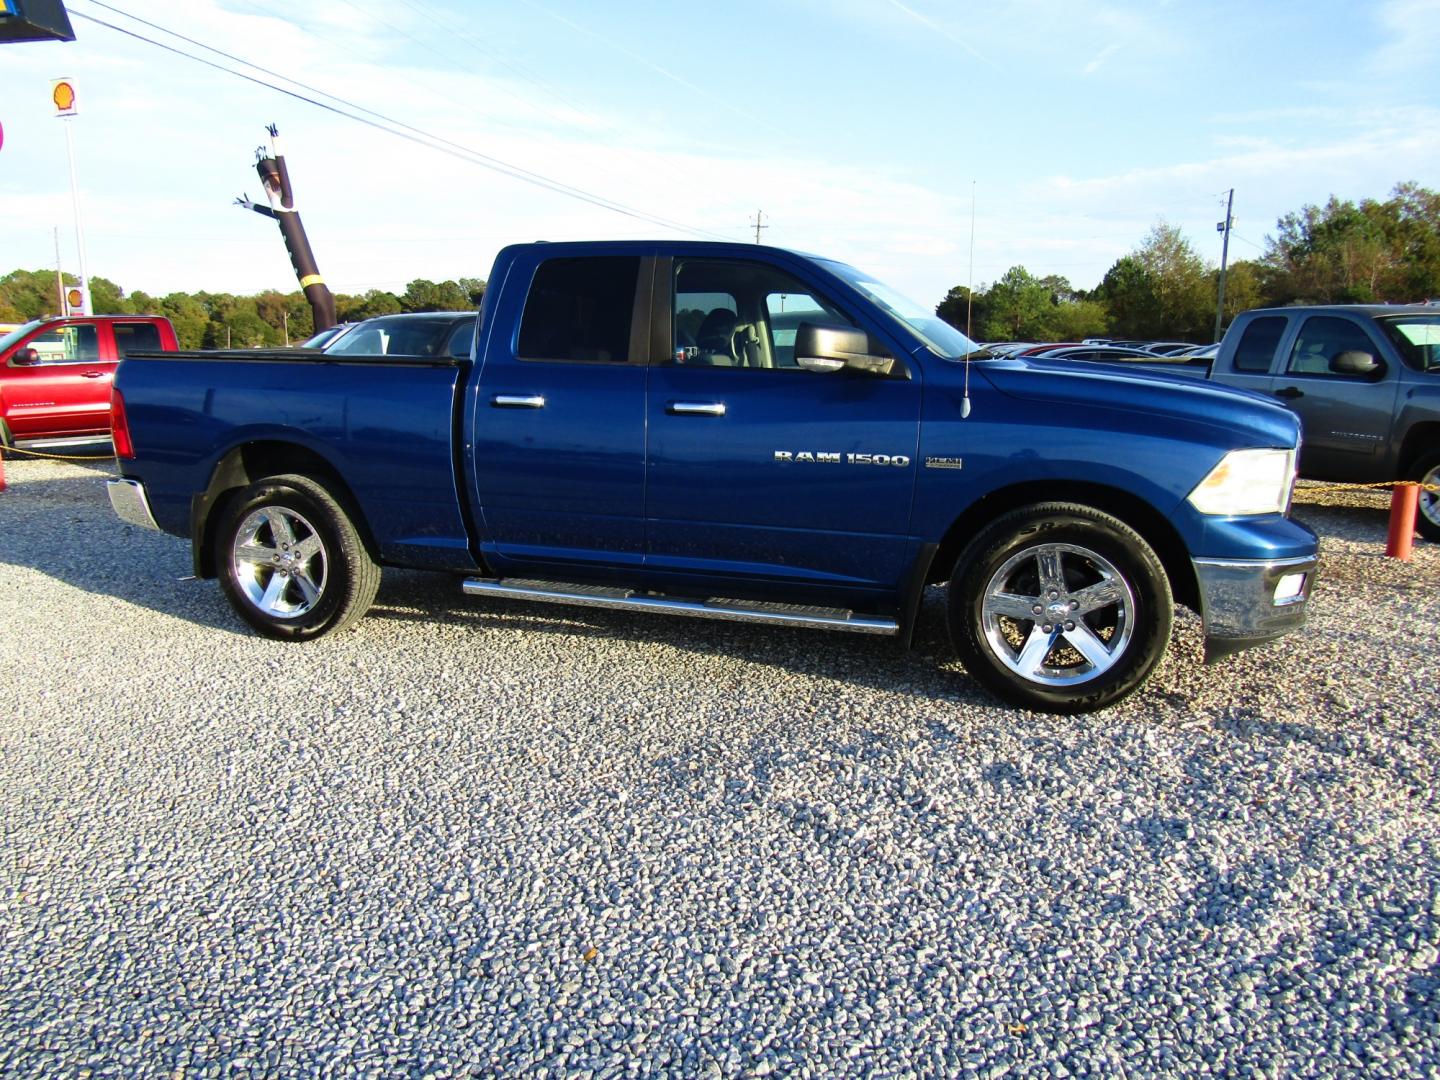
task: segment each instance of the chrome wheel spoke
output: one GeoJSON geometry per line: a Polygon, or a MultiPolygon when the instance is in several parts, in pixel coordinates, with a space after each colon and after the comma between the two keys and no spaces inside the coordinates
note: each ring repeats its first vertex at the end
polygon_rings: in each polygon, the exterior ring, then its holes
{"type": "Polygon", "coordinates": [[[236,559],[243,563],[247,563],[271,565],[279,553],[278,549],[253,541],[248,542],[237,545],[235,552],[236,559]]]}
{"type": "Polygon", "coordinates": [[[300,590],[304,599],[304,604],[308,607],[312,607],[319,598],[320,591],[318,586],[311,578],[308,570],[299,570],[292,575],[293,580],[300,590]]]}
{"type": "Polygon", "coordinates": [[[1064,640],[1077,651],[1095,669],[1101,671],[1109,668],[1115,660],[1104,642],[1083,622],[1075,622],[1073,630],[1069,629],[1063,631],[1064,640]]]}
{"type": "Polygon", "coordinates": [[[257,604],[263,610],[270,614],[278,614],[283,610],[280,606],[288,579],[280,573],[272,573],[257,604]]]}
{"type": "Polygon", "coordinates": [[[1046,633],[1038,625],[1033,627],[1023,647],[1016,658],[1015,665],[1020,673],[1033,676],[1040,673],[1044,666],[1044,661],[1052,650],[1057,636],[1056,632],[1046,633]]]}
{"type": "Polygon", "coordinates": [[[323,551],[323,546],[318,536],[313,534],[292,546],[292,551],[299,561],[307,562],[315,555],[323,551]]]}
{"type": "Polygon", "coordinates": [[[985,612],[989,615],[1025,621],[1034,621],[1039,618],[1034,609],[1040,602],[1037,598],[1013,593],[1001,592],[987,596],[984,603],[985,612]]]}
{"type": "Polygon", "coordinates": [[[1082,616],[1124,601],[1125,591],[1119,580],[1107,579],[1071,594],[1071,603],[1078,603],[1078,607],[1074,609],[1076,617],[1082,616]]]}
{"type": "Polygon", "coordinates": [[[1041,594],[1048,595],[1052,592],[1062,592],[1066,589],[1061,559],[1060,548],[1051,546],[1039,549],[1036,553],[1037,570],[1039,577],[1041,594]]]}
{"type": "Polygon", "coordinates": [[[295,545],[295,537],[289,514],[282,510],[272,510],[266,512],[266,520],[270,527],[275,544],[287,550],[295,545]]]}

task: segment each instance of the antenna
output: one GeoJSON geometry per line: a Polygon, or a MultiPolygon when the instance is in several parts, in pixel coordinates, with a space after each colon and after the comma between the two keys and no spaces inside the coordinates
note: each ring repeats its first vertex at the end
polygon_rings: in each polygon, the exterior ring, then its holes
{"type": "MultiPolygon", "coordinates": [[[[969,252],[969,278],[967,286],[967,306],[966,337],[973,341],[971,334],[973,295],[973,282],[976,187],[976,181],[972,178],[972,209],[969,252]]],[[[964,383],[961,410],[961,418],[968,418],[971,412],[971,404],[968,389],[971,359],[968,351],[964,360],[964,383]]]]}

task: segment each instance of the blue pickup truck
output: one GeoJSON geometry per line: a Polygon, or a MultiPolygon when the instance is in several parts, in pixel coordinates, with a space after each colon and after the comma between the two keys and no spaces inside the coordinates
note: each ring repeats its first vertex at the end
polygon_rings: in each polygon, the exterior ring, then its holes
{"type": "Polygon", "coordinates": [[[1295,416],[1260,396],[1195,382],[989,357],[964,336],[862,272],[837,262],[764,246],[665,242],[521,244],[501,251],[491,274],[471,357],[178,352],[129,357],[117,375],[113,419],[121,475],[108,486],[119,517],[190,538],[197,576],[217,578],[242,619],[273,638],[306,639],[347,626],[372,604],[382,564],[456,573],[466,593],[896,636],[908,643],[926,584],[947,582],[950,633],[968,673],[1008,702],[1057,713],[1100,709],[1139,687],[1166,651],[1177,601],[1204,616],[1207,660],[1274,638],[1302,625],[1317,566],[1316,536],[1288,515],[1299,437],[1295,416]]]}

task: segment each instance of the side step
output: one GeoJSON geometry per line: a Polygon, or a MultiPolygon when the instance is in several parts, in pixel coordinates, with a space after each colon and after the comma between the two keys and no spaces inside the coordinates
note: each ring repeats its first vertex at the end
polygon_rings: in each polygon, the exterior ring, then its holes
{"type": "Polygon", "coordinates": [[[824,629],[883,635],[896,635],[900,630],[895,620],[859,615],[844,609],[734,600],[704,600],[676,599],[621,587],[591,586],[518,579],[469,578],[463,582],[463,591],[467,594],[636,611],[648,611],[722,620],[824,629]]]}

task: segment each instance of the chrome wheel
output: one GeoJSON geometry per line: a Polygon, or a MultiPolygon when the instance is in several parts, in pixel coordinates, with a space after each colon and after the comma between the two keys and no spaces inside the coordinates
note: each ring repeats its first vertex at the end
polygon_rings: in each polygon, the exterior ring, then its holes
{"type": "Polygon", "coordinates": [[[981,598],[982,632],[996,659],[1009,671],[1029,682],[1049,687],[1064,687],[1085,683],[1110,671],[1125,653],[1135,631],[1135,594],[1125,577],[1107,558],[1086,547],[1061,542],[1026,547],[1005,561],[987,580],[981,598]]]}
{"type": "MultiPolygon", "coordinates": [[[[1440,492],[1421,490],[1418,497],[1418,513],[1430,526],[1432,530],[1440,530],[1440,492]]],[[[1430,468],[1419,477],[1419,482],[1429,487],[1440,487],[1440,460],[1437,460],[1430,468]]]]}
{"type": "Polygon", "coordinates": [[[278,619],[293,619],[308,615],[319,601],[325,589],[328,563],[325,546],[315,528],[305,517],[287,508],[272,505],[256,509],[243,518],[235,532],[232,548],[233,579],[248,602],[263,615],[278,619]]]}

